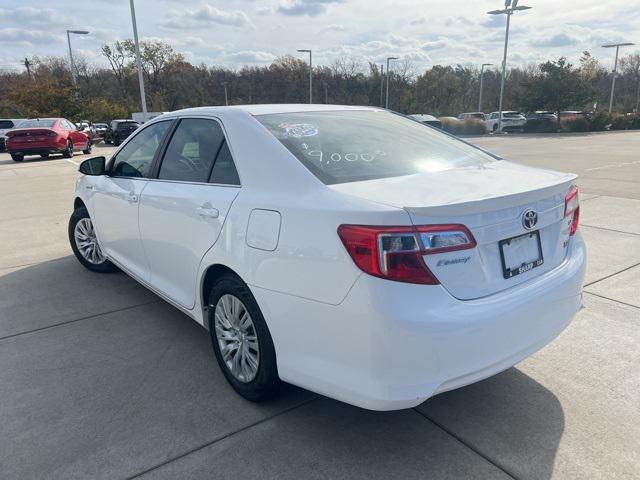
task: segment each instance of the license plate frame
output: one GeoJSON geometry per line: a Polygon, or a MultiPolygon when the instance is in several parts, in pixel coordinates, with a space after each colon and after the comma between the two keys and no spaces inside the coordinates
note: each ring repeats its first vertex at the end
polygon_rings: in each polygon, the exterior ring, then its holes
{"type": "Polygon", "coordinates": [[[499,241],[499,246],[503,276],[507,280],[516,276],[527,272],[544,264],[544,261],[539,231],[537,230],[499,241]],[[525,237],[535,237],[538,251],[538,257],[531,260],[523,262],[520,266],[507,266],[505,258],[505,246],[509,246],[512,241],[518,240],[525,237]]]}

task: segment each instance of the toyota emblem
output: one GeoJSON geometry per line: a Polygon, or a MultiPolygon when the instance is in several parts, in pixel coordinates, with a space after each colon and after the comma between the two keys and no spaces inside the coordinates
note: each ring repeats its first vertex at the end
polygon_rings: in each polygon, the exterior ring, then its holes
{"type": "Polygon", "coordinates": [[[533,210],[529,209],[524,212],[522,216],[522,223],[525,229],[529,230],[533,229],[536,225],[538,220],[538,213],[533,210]]]}

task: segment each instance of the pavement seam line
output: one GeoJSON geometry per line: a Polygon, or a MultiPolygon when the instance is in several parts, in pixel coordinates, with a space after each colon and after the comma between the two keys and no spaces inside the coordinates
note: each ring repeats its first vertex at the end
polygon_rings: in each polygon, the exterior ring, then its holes
{"type": "Polygon", "coordinates": [[[620,230],[603,227],[592,225],[585,224],[581,223],[579,227],[585,227],[598,229],[608,231],[625,234],[629,235],[640,236],[640,233],[622,231],[620,230]]]}
{"type": "Polygon", "coordinates": [[[584,293],[598,297],[604,299],[617,303],[628,306],[633,308],[640,309],[640,306],[635,305],[622,301],[608,297],[595,293],[587,291],[584,291],[584,293]]]}
{"type": "Polygon", "coordinates": [[[116,313],[143,306],[161,302],[161,298],[147,302],[122,308],[100,313],[54,324],[22,332],[0,337],[0,341],[42,331],[78,322],[91,319],[105,315],[116,313]]]}
{"type": "Polygon", "coordinates": [[[169,459],[128,477],[126,477],[126,480],[131,480],[140,477],[169,464],[186,457],[194,453],[235,435],[241,433],[254,427],[309,404],[321,398],[318,394],[312,398],[304,401],[299,404],[290,407],[279,412],[264,418],[253,423],[239,428],[205,443],[200,445],[169,459]]]}
{"type": "Polygon", "coordinates": [[[607,279],[634,268],[638,266],[640,266],[640,262],[625,268],[617,272],[608,275],[604,277],[597,280],[595,280],[584,285],[583,284],[583,289],[590,286],[607,279]]]}
{"type": "Polygon", "coordinates": [[[517,476],[511,472],[504,466],[489,457],[477,448],[472,445],[461,437],[445,427],[444,426],[416,408],[411,409],[430,422],[476,454],[514,480],[518,480],[517,476]]]}

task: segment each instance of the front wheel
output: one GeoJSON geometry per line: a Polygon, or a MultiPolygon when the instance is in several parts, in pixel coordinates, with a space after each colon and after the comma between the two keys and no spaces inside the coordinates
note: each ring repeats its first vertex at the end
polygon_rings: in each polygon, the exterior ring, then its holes
{"type": "Polygon", "coordinates": [[[263,401],[275,396],[280,385],[280,381],[277,370],[275,350],[267,325],[256,301],[246,284],[237,275],[227,274],[221,277],[213,287],[210,294],[209,319],[210,334],[216,359],[227,380],[238,394],[251,401],[263,401]]]}
{"type": "Polygon", "coordinates": [[[20,162],[24,160],[24,154],[11,154],[11,156],[12,160],[16,162],[20,162]]]}
{"type": "Polygon", "coordinates": [[[98,242],[92,222],[88,212],[83,206],[74,210],[69,222],[68,231],[69,240],[74,254],[83,266],[92,271],[102,273],[107,273],[114,272],[118,270],[116,266],[106,258],[98,242]]]}

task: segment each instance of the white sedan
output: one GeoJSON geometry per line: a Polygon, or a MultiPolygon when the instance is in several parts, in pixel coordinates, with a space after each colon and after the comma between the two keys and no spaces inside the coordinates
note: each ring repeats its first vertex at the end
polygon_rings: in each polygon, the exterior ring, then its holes
{"type": "Polygon", "coordinates": [[[108,160],[99,156],[82,162],[68,234],[75,255],[84,266],[99,273],[121,269],[209,330],[216,359],[230,384],[242,396],[257,401],[275,395],[281,380],[367,409],[386,410],[414,407],[433,395],[481,380],[513,366],[557,337],[581,307],[586,250],[578,228],[579,208],[575,175],[527,167],[504,161],[453,137],[396,114],[376,108],[315,105],[258,105],[254,106],[194,108],[166,114],[140,127],[108,160]]]}

